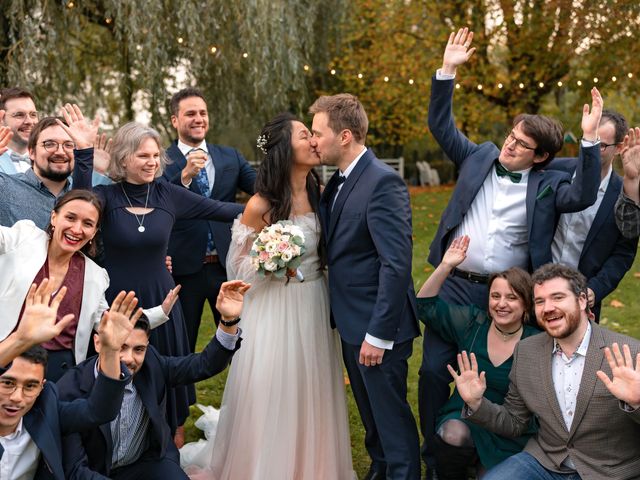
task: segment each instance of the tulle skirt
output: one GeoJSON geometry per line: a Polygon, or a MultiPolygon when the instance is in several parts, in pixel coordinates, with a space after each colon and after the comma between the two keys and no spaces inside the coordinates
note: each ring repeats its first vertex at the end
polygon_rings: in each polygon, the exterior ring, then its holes
{"type": "Polygon", "coordinates": [[[330,328],[327,285],[324,275],[315,271],[301,283],[293,280],[287,285],[274,278],[247,294],[241,322],[243,342],[232,362],[225,389],[215,440],[207,445],[209,461],[204,470],[188,468],[191,478],[222,480],[314,480],[319,479],[352,480],[354,476],[338,333],[330,328]]]}

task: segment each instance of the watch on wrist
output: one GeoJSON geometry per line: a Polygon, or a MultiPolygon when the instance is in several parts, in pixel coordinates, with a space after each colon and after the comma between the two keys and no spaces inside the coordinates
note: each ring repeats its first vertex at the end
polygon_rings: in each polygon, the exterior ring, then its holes
{"type": "Polygon", "coordinates": [[[236,325],[242,320],[240,319],[242,318],[238,317],[233,320],[227,321],[220,319],[220,323],[224,326],[229,327],[236,325]]]}

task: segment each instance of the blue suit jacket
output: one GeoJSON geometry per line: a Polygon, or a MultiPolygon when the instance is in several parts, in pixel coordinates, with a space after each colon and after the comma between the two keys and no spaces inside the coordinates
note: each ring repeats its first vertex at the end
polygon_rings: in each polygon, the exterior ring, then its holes
{"type": "MultiPolygon", "coordinates": [[[[490,141],[477,145],[464,136],[456,127],[452,112],[453,80],[438,80],[432,79],[431,103],[429,109],[429,129],[446,154],[459,168],[459,177],[453,193],[440,221],[438,229],[430,248],[429,261],[434,267],[439,264],[451,240],[451,234],[462,221],[500,153],[499,148],[490,141]]],[[[575,182],[569,173],[547,169],[532,169],[528,178],[526,203],[529,249],[529,268],[532,270],[552,261],[551,246],[560,213],[581,211],[595,202],[600,181],[600,151],[598,145],[580,149],[580,157],[576,167],[575,182]]]]}
{"type": "MultiPolygon", "coordinates": [[[[47,382],[32,408],[23,418],[23,424],[29,434],[41,453],[40,462],[35,476],[35,480],[46,479],[65,480],[65,476],[63,467],[62,436],[74,432],[87,430],[114,419],[118,414],[123,397],[124,387],[131,377],[127,376],[122,380],[114,380],[99,374],[99,380],[94,382],[96,388],[89,389],[84,398],[73,401],[63,401],[56,386],[53,382],[47,382]]],[[[0,459],[5,451],[0,444],[0,459]]]]}
{"type": "MultiPolygon", "coordinates": [[[[208,226],[211,227],[216,248],[221,262],[224,267],[231,238],[231,223],[217,222],[202,220],[177,220],[173,228],[168,247],[168,255],[172,256],[173,275],[185,275],[198,272],[202,267],[206,250],[208,226]]],[[[212,158],[215,169],[215,179],[210,198],[227,202],[235,202],[237,188],[251,195],[253,194],[256,175],[255,171],[237,150],[222,145],[207,144],[208,151],[212,158]]],[[[174,142],[166,151],[172,161],[165,170],[163,177],[171,182],[181,186],[181,172],[186,164],[186,159],[174,142]]],[[[188,189],[202,195],[197,182],[193,181],[188,189]]]]}
{"type": "Polygon", "coordinates": [[[419,335],[411,269],[412,263],[412,234],[411,213],[406,185],[394,170],[378,160],[369,148],[360,159],[344,184],[331,211],[329,203],[330,192],[334,189],[338,172],[329,180],[320,203],[320,211],[328,253],[329,284],[332,318],[343,340],[352,345],[361,345],[367,333],[380,339],[400,342],[409,340],[419,335]]]}
{"type": "MultiPolygon", "coordinates": [[[[149,435],[146,454],[156,458],[171,457],[179,464],[179,455],[172,438],[165,414],[166,406],[166,389],[176,386],[189,384],[209,378],[225,369],[230,362],[235,351],[224,349],[215,336],[201,353],[180,357],[162,356],[151,344],[148,348],[143,366],[134,376],[133,382],[149,417],[149,435]]],[[[110,475],[112,461],[113,445],[109,422],[101,422],[101,425],[81,433],[69,435],[64,438],[64,463],[65,473],[69,479],[104,479],[110,475]]],[[[92,357],[76,366],[64,375],[58,382],[62,398],[69,399],[86,397],[91,390],[95,381],[94,368],[97,357],[92,357]]],[[[116,418],[121,404],[120,400],[117,413],[110,419],[116,418]]],[[[236,351],[240,346],[240,338],[236,346],[236,351]]]]}
{"type": "MultiPolygon", "coordinates": [[[[593,310],[598,317],[601,307],[601,301],[614,290],[632,265],[637,251],[638,239],[627,239],[622,236],[615,222],[614,207],[617,199],[622,189],[622,179],[617,173],[613,171],[602,201],[587,235],[579,261],[578,270],[586,276],[588,281],[588,287],[592,289],[596,298],[596,304],[593,310]]],[[[562,170],[572,174],[575,170],[578,160],[574,158],[557,158],[550,163],[548,168],[562,170]]]]}

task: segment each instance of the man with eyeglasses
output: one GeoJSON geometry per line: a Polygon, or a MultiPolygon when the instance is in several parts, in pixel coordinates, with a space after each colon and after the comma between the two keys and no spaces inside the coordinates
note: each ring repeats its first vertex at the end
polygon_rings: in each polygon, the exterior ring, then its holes
{"type": "Polygon", "coordinates": [[[57,310],[66,292],[63,288],[53,295],[53,286],[45,279],[37,288],[33,284],[26,298],[24,313],[16,330],[0,344],[0,478],[20,480],[38,478],[61,480],[65,479],[62,456],[62,436],[74,432],[82,431],[112,420],[117,416],[130,375],[121,373],[119,350],[143,311],[135,309],[137,302],[132,291],[126,297],[124,292],[113,302],[110,311],[103,316],[98,331],[104,348],[100,355],[96,382],[88,398],[71,402],[61,401],[56,385],[44,379],[48,353],[39,345],[58,335],[72,318],[66,318],[57,323],[57,310]]]}
{"type": "MultiPolygon", "coordinates": [[[[621,192],[623,184],[622,178],[613,170],[612,165],[616,155],[621,154],[624,140],[628,130],[627,120],[620,113],[604,109],[598,131],[600,138],[600,181],[596,202],[586,209],[579,212],[561,214],[552,245],[552,257],[554,263],[562,263],[578,270],[588,279],[588,303],[598,323],[602,300],[615,289],[634,262],[639,238],[625,239],[618,230],[613,213],[616,201],[621,192]]],[[[549,168],[563,170],[573,174],[579,160],[575,158],[559,158],[550,163],[549,168]]]]}
{"type": "MultiPolygon", "coordinates": [[[[516,116],[501,149],[491,142],[476,144],[457,129],[452,113],[452,102],[457,67],[467,62],[476,49],[471,47],[473,33],[465,28],[451,34],[444,53],[442,68],[433,77],[429,115],[429,129],[446,154],[459,169],[459,178],[430,248],[429,262],[435,266],[439,264],[452,239],[467,234],[471,239],[470,247],[465,260],[444,283],[439,294],[446,302],[465,305],[474,304],[486,309],[488,296],[487,283],[489,274],[516,266],[530,271],[552,260],[551,245],[559,213],[584,210],[595,201],[599,180],[599,149],[598,126],[602,109],[602,99],[596,88],[592,89],[592,109],[585,106],[582,118],[583,139],[573,181],[570,174],[544,168],[563,146],[563,132],[559,122],[541,115],[521,114],[516,116]]],[[[445,366],[455,360],[456,349],[427,329],[424,336],[423,359],[419,374],[419,405],[421,430],[424,437],[423,458],[432,472],[434,464],[433,454],[430,450],[438,409],[448,400],[450,377],[445,366]]]]}
{"type": "Polygon", "coordinates": [[[5,88],[0,91],[0,125],[9,127],[13,135],[6,152],[0,155],[0,172],[8,174],[25,173],[31,166],[31,161],[28,154],[27,147],[30,132],[38,121],[38,113],[35,106],[33,95],[27,90],[20,88],[5,88]]]}

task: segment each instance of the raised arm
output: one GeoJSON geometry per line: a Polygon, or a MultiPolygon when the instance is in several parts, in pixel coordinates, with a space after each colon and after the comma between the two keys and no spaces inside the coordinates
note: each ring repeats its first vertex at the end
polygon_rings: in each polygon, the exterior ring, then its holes
{"type": "Polygon", "coordinates": [[[239,204],[228,202],[224,202],[201,196],[183,187],[167,182],[166,184],[167,188],[171,189],[171,197],[175,203],[176,211],[176,217],[179,219],[200,219],[224,222],[231,222],[244,210],[244,206],[239,204]]]}
{"type": "Polygon", "coordinates": [[[90,190],[92,186],[93,162],[93,147],[96,140],[100,122],[98,116],[91,122],[86,120],[80,108],[75,104],[67,104],[60,110],[65,122],[58,121],[58,123],[67,133],[71,137],[75,144],[74,156],[73,187],[90,190]]]}
{"type": "Polygon", "coordinates": [[[423,285],[417,295],[418,298],[427,297],[432,297],[437,296],[443,283],[446,279],[457,266],[464,261],[470,240],[467,235],[454,239],[445,253],[441,262],[423,285]]]}
{"type": "Polygon", "coordinates": [[[624,140],[622,155],[622,160],[624,173],[623,188],[624,194],[637,205],[640,205],[640,128],[636,127],[635,129],[630,129],[628,134],[624,140]]]}

